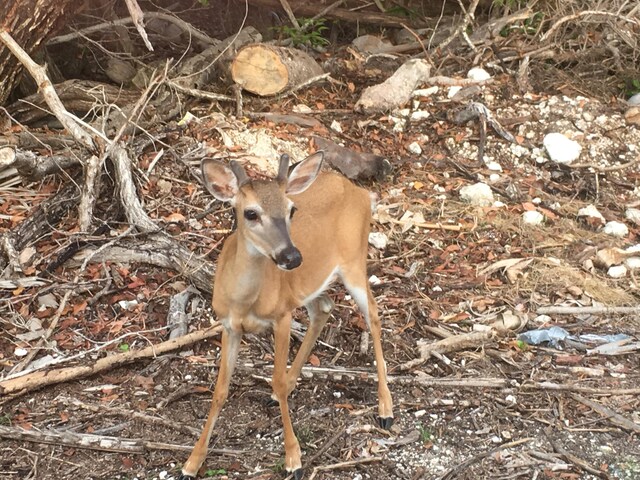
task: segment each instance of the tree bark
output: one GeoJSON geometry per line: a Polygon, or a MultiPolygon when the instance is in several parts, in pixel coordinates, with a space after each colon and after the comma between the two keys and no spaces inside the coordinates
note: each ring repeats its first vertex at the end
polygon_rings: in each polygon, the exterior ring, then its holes
{"type": "MultiPolygon", "coordinates": [[[[75,13],[82,7],[83,3],[76,0],[1,0],[0,5],[0,31],[6,31],[31,55],[39,49],[45,39],[61,30],[75,13]]],[[[0,44],[0,105],[4,105],[11,93],[21,80],[22,65],[6,46],[0,44]]]]}

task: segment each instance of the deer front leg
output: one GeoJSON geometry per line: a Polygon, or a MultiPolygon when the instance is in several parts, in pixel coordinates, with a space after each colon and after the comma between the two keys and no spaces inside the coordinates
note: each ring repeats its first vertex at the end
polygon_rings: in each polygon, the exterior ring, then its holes
{"type": "Polygon", "coordinates": [[[308,359],[319,336],[327,322],[334,307],[334,301],[326,294],[322,294],[305,306],[308,312],[310,319],[309,326],[292,365],[287,373],[287,393],[289,396],[295,387],[302,368],[308,359]]]}
{"type": "Polygon", "coordinates": [[[273,391],[279,404],[282,419],[285,451],[285,468],[288,473],[293,473],[294,480],[300,480],[303,474],[301,462],[301,451],[291,423],[288,405],[287,364],[288,359],[291,315],[288,314],[276,320],[274,327],[275,351],[273,382],[273,391]]]}
{"type": "Polygon", "coordinates": [[[209,413],[201,435],[199,439],[195,445],[189,458],[183,467],[179,480],[187,480],[195,478],[206,457],[208,446],[212,432],[221,410],[228,395],[229,385],[236,363],[241,337],[241,330],[236,331],[225,328],[222,334],[222,344],[220,366],[215,388],[209,413]]]}

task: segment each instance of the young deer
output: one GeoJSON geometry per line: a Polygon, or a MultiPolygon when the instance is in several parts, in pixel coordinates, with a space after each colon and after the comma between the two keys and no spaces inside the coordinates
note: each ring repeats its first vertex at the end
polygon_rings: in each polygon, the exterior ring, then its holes
{"type": "Polygon", "coordinates": [[[393,423],[392,401],[388,386],[381,342],[381,328],[376,303],[369,288],[366,267],[371,211],[369,193],[336,173],[320,173],[324,153],[318,152],[305,159],[288,175],[289,157],[282,154],[277,178],[273,180],[250,180],[239,163],[231,162],[231,168],[211,159],[202,160],[202,171],[205,185],[215,198],[234,205],[238,230],[227,239],[220,254],[214,283],[213,306],[218,318],[224,325],[220,365],[211,407],[202,433],[182,471],[182,480],[195,477],[205,458],[212,431],[226,398],[243,333],[260,331],[273,326],[275,341],[275,354],[272,389],[274,398],[279,402],[283,426],[286,470],[297,480],[302,478],[301,451],[291,423],[287,400],[295,386],[300,372],[329,316],[334,304],[324,292],[335,278],[339,277],[361,310],[371,331],[378,374],[379,424],[387,430],[393,423]],[[310,325],[291,367],[287,370],[289,347],[291,310],[304,305],[310,315],[310,325]]]}

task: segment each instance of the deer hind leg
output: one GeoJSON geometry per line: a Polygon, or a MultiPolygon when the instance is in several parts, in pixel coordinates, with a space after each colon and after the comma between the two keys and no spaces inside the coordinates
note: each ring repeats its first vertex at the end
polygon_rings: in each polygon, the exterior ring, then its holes
{"type": "Polygon", "coordinates": [[[241,333],[225,329],[222,335],[222,344],[220,366],[215,388],[209,413],[201,435],[194,447],[191,454],[182,469],[182,473],[178,480],[186,480],[195,478],[206,457],[208,446],[212,433],[214,427],[224,403],[228,395],[229,385],[236,363],[241,337],[241,333]]]}
{"type": "Polygon", "coordinates": [[[298,480],[302,478],[303,474],[301,460],[301,450],[293,429],[288,406],[287,365],[289,351],[290,329],[291,315],[288,314],[283,317],[276,320],[274,327],[275,349],[273,380],[273,391],[279,404],[282,419],[285,453],[285,468],[288,473],[293,473],[294,480],[298,480]]]}
{"type": "Polygon", "coordinates": [[[379,416],[378,421],[381,427],[388,430],[393,424],[393,404],[387,381],[386,364],[384,359],[381,338],[381,323],[378,314],[378,307],[370,289],[366,275],[366,269],[363,267],[356,269],[344,269],[342,273],[342,279],[345,286],[364,315],[367,324],[370,330],[373,344],[376,363],[378,380],[378,410],[379,416]]]}
{"type": "Polygon", "coordinates": [[[306,362],[319,336],[327,322],[334,307],[334,303],[327,294],[321,294],[305,306],[308,312],[310,319],[309,326],[302,343],[292,365],[287,373],[287,393],[289,396],[294,389],[302,368],[306,362]]]}

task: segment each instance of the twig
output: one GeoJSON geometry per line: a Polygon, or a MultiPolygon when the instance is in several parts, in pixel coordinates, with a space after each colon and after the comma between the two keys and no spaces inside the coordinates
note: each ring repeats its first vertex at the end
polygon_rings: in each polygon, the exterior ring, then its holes
{"type": "Polygon", "coordinates": [[[439,479],[442,480],[447,480],[462,477],[461,473],[467,469],[472,465],[503,450],[517,446],[526,443],[531,442],[534,438],[524,438],[503,444],[491,450],[478,454],[463,462],[453,467],[443,474],[439,479]]]}
{"type": "Polygon", "coordinates": [[[128,10],[135,26],[149,51],[154,51],[153,47],[150,42],[147,34],[144,28],[144,14],[137,2],[137,0],[125,0],[128,10]]]}
{"type": "Polygon", "coordinates": [[[111,407],[104,405],[93,405],[85,403],[77,399],[66,397],[61,397],[58,399],[65,403],[96,413],[103,415],[112,415],[136,419],[149,424],[160,425],[171,428],[178,431],[196,436],[200,434],[200,430],[185,424],[175,422],[161,417],[157,417],[134,411],[111,407]]]}
{"type": "Polygon", "coordinates": [[[565,458],[565,460],[576,465],[582,469],[588,472],[601,478],[608,479],[612,478],[606,473],[593,467],[584,460],[578,457],[570,452],[560,445],[557,441],[553,440],[549,434],[546,435],[554,450],[563,457],[565,458]]]}
{"type": "Polygon", "coordinates": [[[181,92],[192,96],[196,98],[201,98],[209,100],[218,101],[225,101],[232,102],[236,101],[236,98],[229,96],[212,92],[187,87],[173,81],[166,81],[167,85],[181,92]]]}
{"type": "MultiPolygon", "coordinates": [[[[53,45],[70,41],[80,37],[88,35],[102,30],[111,29],[116,26],[125,25],[136,21],[131,17],[127,17],[94,25],[88,27],[65,35],[54,37],[47,41],[47,45],[53,45]]],[[[178,17],[159,12],[146,12],[143,16],[147,19],[153,18],[167,21],[176,25],[188,32],[190,36],[211,45],[219,42],[178,17]]]]}
{"type": "Polygon", "coordinates": [[[221,332],[222,328],[218,323],[207,329],[195,332],[173,340],[169,340],[156,345],[152,345],[143,349],[108,356],[99,359],[92,364],[50,370],[38,371],[19,377],[0,382],[0,395],[19,395],[33,391],[46,386],[86,377],[100,372],[131,363],[140,359],[154,357],[183,347],[214,336],[221,332]]]}
{"type": "Polygon", "coordinates": [[[295,28],[296,30],[300,30],[300,25],[291,8],[287,0],[280,0],[280,2],[288,17],[292,24],[295,28]]]}
{"type": "Polygon", "coordinates": [[[588,164],[568,164],[567,166],[574,169],[583,168],[591,168],[599,172],[609,172],[622,170],[633,166],[640,162],[640,156],[637,158],[628,162],[622,164],[605,167],[601,167],[596,165],[588,164]]]}
{"type": "Polygon", "coordinates": [[[596,306],[573,307],[559,306],[551,306],[547,307],[541,307],[536,310],[537,315],[547,314],[568,315],[601,314],[605,315],[608,314],[636,314],[640,312],[640,307],[618,307],[596,306]]]}
{"type": "Polygon", "coordinates": [[[316,477],[318,473],[324,471],[328,471],[346,468],[362,464],[378,462],[382,461],[382,457],[365,457],[349,461],[341,462],[329,465],[315,467],[309,479],[312,480],[316,477]]]}
{"type": "Polygon", "coordinates": [[[58,96],[51,82],[47,76],[45,69],[36,63],[20,46],[6,30],[0,30],[0,39],[27,69],[33,77],[42,93],[47,104],[51,110],[73,137],[90,150],[94,152],[95,146],[92,137],[83,129],[79,125],[79,119],[67,111],[58,96]]]}
{"type": "Polygon", "coordinates": [[[640,433],[640,426],[634,422],[619,414],[613,410],[598,403],[574,393],[571,397],[595,411],[609,420],[613,424],[631,432],[640,433]]]}
{"type": "MultiPolygon", "coordinates": [[[[67,430],[62,432],[49,430],[42,432],[0,425],[0,437],[6,439],[48,444],[68,446],[81,449],[86,449],[110,452],[115,452],[135,454],[145,454],[152,450],[165,450],[185,452],[192,451],[192,446],[187,446],[157,442],[141,439],[130,439],[97,435],[76,433],[67,430]]],[[[210,453],[233,456],[246,454],[246,451],[240,450],[218,449],[208,449],[210,453]]]]}
{"type": "Polygon", "coordinates": [[[321,81],[326,79],[330,77],[330,73],[326,73],[313,77],[283,93],[278,96],[279,98],[283,98],[293,94],[298,91],[307,87],[313,84],[321,81]]]}
{"type": "MultiPolygon", "coordinates": [[[[461,33],[466,31],[467,27],[473,22],[475,11],[478,5],[479,0],[472,0],[470,5],[468,11],[465,11],[464,21],[457,27],[451,35],[437,46],[438,50],[442,50],[445,48],[461,33]]],[[[469,43],[468,37],[464,39],[469,43]]],[[[460,2],[461,6],[463,4],[460,2]]],[[[464,6],[463,9],[464,12],[464,6]]]]}
{"type": "Polygon", "coordinates": [[[545,41],[563,24],[581,17],[591,15],[598,15],[616,18],[620,20],[635,24],[635,25],[639,26],[640,24],[637,20],[621,14],[605,11],[596,11],[589,10],[585,11],[582,11],[575,14],[565,16],[555,22],[541,37],[541,42],[545,41]]]}

